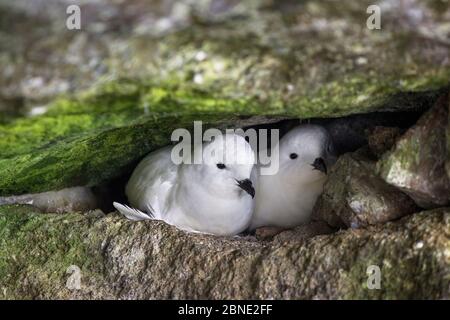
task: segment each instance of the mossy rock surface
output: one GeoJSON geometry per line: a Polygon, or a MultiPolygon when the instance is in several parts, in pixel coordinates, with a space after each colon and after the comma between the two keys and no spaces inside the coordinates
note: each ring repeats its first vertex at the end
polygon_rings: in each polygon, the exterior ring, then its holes
{"type": "Polygon", "coordinates": [[[2,25],[0,62],[9,68],[0,72],[0,96],[11,103],[23,97],[27,104],[44,99],[50,99],[58,93],[75,92],[91,87],[100,77],[109,78],[120,76],[142,77],[191,85],[233,97],[255,97],[263,102],[273,100],[291,105],[302,105],[312,113],[328,113],[326,106],[332,104],[344,111],[352,111],[356,104],[360,110],[383,100],[388,93],[420,91],[439,87],[449,79],[448,44],[448,21],[450,14],[450,6],[447,1],[435,0],[410,1],[406,7],[399,2],[384,1],[380,3],[382,22],[380,30],[369,30],[366,25],[368,7],[374,3],[370,0],[356,1],[256,1],[212,0],[175,3],[171,1],[149,3],[144,0],[137,0],[130,3],[80,3],[81,11],[90,13],[84,16],[82,30],[74,32],[65,28],[66,1],[56,0],[33,4],[26,0],[1,0],[0,11],[2,25]],[[158,22],[164,20],[171,26],[166,30],[158,30],[158,22]]]}
{"type": "MultiPolygon", "coordinates": [[[[67,1],[0,0],[0,176],[0,196],[40,192],[80,185],[96,186],[129,173],[144,155],[169,143],[172,130],[179,128],[192,129],[194,121],[202,120],[205,127],[239,127],[286,118],[328,118],[379,111],[426,110],[450,81],[449,35],[450,2],[438,0],[409,1],[406,7],[395,1],[381,1],[382,30],[368,30],[366,8],[374,1],[245,1],[224,0],[218,10],[217,1],[163,2],[134,1],[81,3],[82,13],[86,10],[81,31],[69,31],[65,27],[67,1]],[[170,29],[161,30],[155,16],[170,22],[170,29]]],[[[270,241],[257,241],[253,238],[225,238],[185,233],[160,222],[130,222],[117,214],[42,214],[32,206],[0,206],[0,298],[10,299],[91,298],[149,299],[154,298],[287,298],[450,299],[450,210],[443,208],[411,215],[394,222],[304,239],[293,230],[270,241]],[[381,269],[381,289],[367,289],[367,269],[372,264],[381,269]],[[71,287],[77,269],[81,276],[80,288],[71,287]]],[[[450,142],[448,125],[447,146],[450,142]]]]}
{"type": "Polygon", "coordinates": [[[449,104],[448,93],[444,93],[437,101],[434,106],[421,117],[417,123],[398,139],[394,147],[379,160],[378,167],[378,172],[385,181],[407,193],[421,208],[434,208],[442,206],[447,206],[450,202],[450,180],[445,167],[448,160],[447,131],[450,125],[448,121],[449,115],[449,104]]]}
{"type": "MultiPolygon", "coordinates": [[[[322,110],[312,113],[300,106],[296,109],[281,104],[267,105],[258,103],[255,99],[238,99],[224,98],[195,88],[185,89],[173,85],[157,86],[151,83],[132,80],[120,80],[105,84],[81,94],[76,98],[59,98],[49,106],[46,114],[35,117],[17,119],[8,124],[0,125],[0,196],[15,194],[33,193],[60,189],[66,187],[81,185],[94,186],[119,176],[125,172],[147,153],[169,143],[173,130],[180,128],[192,129],[194,121],[202,121],[205,128],[209,127],[230,128],[273,121],[289,117],[299,118],[324,115],[322,110]]],[[[341,109],[332,107],[324,114],[331,117],[341,115],[341,109]]]]}
{"type": "Polygon", "coordinates": [[[245,117],[252,116],[291,117],[295,118],[332,117],[382,110],[424,109],[442,87],[449,85],[450,69],[448,45],[443,41],[448,25],[449,5],[438,1],[415,1],[408,10],[422,13],[422,21],[412,21],[413,17],[396,5],[383,5],[382,30],[369,30],[366,25],[368,1],[318,2],[304,1],[249,1],[236,6],[224,1],[225,5],[218,13],[211,1],[188,5],[186,17],[173,17],[178,10],[169,5],[166,9],[139,1],[134,2],[136,16],[128,17],[125,9],[115,4],[93,4],[87,9],[91,14],[81,31],[75,32],[63,28],[65,2],[56,0],[42,3],[38,10],[27,1],[19,0],[14,2],[0,1],[0,14],[4,23],[4,32],[0,34],[0,62],[7,67],[0,75],[0,108],[2,112],[0,128],[0,196],[53,190],[76,185],[96,185],[119,176],[131,168],[143,155],[170,142],[170,135],[173,129],[182,127],[191,128],[193,120],[203,120],[207,126],[233,127],[256,122],[245,117]],[[174,28],[158,33],[140,22],[150,18],[152,11],[175,20],[174,28]],[[20,102],[27,111],[43,105],[46,113],[28,119],[7,113],[20,102]],[[115,26],[119,24],[126,26],[118,32],[115,26]],[[33,23],[33,28],[25,28],[24,24],[33,23]]]}
{"type": "Polygon", "coordinates": [[[308,240],[295,239],[282,241],[260,242],[250,238],[226,238],[185,233],[160,222],[131,222],[116,214],[99,217],[76,214],[57,215],[34,213],[31,207],[3,206],[0,211],[0,298],[35,298],[97,298],[144,299],[241,298],[245,299],[276,298],[297,299],[301,298],[436,299],[448,299],[450,280],[450,212],[446,208],[412,215],[395,222],[363,229],[342,231],[334,234],[317,236],[308,240]],[[379,266],[381,273],[381,289],[367,289],[367,268],[371,265],[379,266]],[[81,280],[79,289],[66,285],[71,274],[67,270],[80,270],[81,280]]]}
{"type": "Polygon", "coordinates": [[[174,129],[181,128],[193,129],[194,121],[203,121],[203,127],[233,127],[273,120],[281,118],[276,116],[260,117],[253,106],[242,100],[227,100],[214,98],[204,92],[188,92],[180,91],[175,88],[163,88],[128,80],[122,80],[102,85],[94,90],[88,91],[73,99],[62,98],[57,100],[50,106],[46,114],[38,117],[24,118],[0,126],[0,195],[30,193],[60,189],[66,187],[80,185],[94,186],[120,175],[147,153],[169,143],[174,129]]]}

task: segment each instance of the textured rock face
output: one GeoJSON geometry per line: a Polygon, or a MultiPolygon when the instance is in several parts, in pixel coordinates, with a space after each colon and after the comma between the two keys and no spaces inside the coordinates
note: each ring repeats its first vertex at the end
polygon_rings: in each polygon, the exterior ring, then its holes
{"type": "Polygon", "coordinates": [[[381,223],[397,219],[403,216],[417,211],[415,204],[408,196],[394,187],[389,185],[380,178],[375,172],[375,163],[362,156],[360,151],[359,153],[347,154],[339,158],[337,162],[332,169],[325,185],[323,194],[319,198],[314,209],[314,215],[315,219],[324,220],[329,224],[336,227],[343,226],[355,228],[381,223]]]}
{"type": "Polygon", "coordinates": [[[413,215],[392,223],[364,229],[342,231],[336,234],[317,236],[309,240],[293,239],[275,240],[271,242],[258,242],[250,238],[225,238],[188,234],[158,222],[130,222],[114,214],[102,218],[75,214],[61,215],[42,215],[31,213],[27,207],[2,207],[0,217],[0,297],[5,298],[190,298],[420,298],[450,298],[450,233],[450,212],[445,208],[413,215]],[[381,290],[368,290],[366,269],[369,265],[379,265],[381,272],[381,290]],[[65,272],[80,269],[81,279],[79,290],[66,288],[66,283],[71,275],[65,272]]]}
{"type": "Polygon", "coordinates": [[[183,127],[191,128],[193,120],[202,120],[211,125],[234,126],[237,122],[236,116],[265,115],[300,118],[332,117],[378,110],[405,110],[426,108],[437,90],[449,84],[450,74],[448,47],[444,41],[448,30],[448,4],[435,5],[440,1],[408,1],[408,6],[402,6],[399,1],[382,1],[383,31],[366,29],[367,7],[372,1],[311,2],[285,1],[246,1],[238,4],[234,1],[219,0],[184,3],[169,1],[149,3],[141,0],[112,2],[100,0],[92,2],[77,1],[83,13],[82,31],[70,31],[65,28],[65,9],[68,2],[58,0],[31,2],[27,0],[10,1],[2,0],[0,4],[2,27],[0,34],[0,62],[5,66],[0,73],[0,110],[16,110],[19,103],[25,105],[24,110],[31,112],[32,118],[7,118],[0,127],[0,196],[15,194],[42,192],[80,185],[95,185],[124,174],[146,153],[168,143],[172,129],[183,127]],[[76,96],[53,101],[54,96],[70,92],[76,96]],[[114,79],[105,84],[103,79],[114,79]]]}
{"type": "Polygon", "coordinates": [[[53,191],[35,194],[27,194],[18,196],[4,197],[0,197],[0,205],[19,204],[31,204],[37,209],[42,212],[57,213],[85,212],[99,208],[100,204],[96,196],[89,187],[75,187],[74,188],[64,189],[57,191],[53,191]]]}
{"type": "Polygon", "coordinates": [[[448,129],[449,105],[448,94],[444,94],[439,99],[433,108],[423,115],[417,124],[406,132],[398,141],[393,151],[385,155],[378,164],[380,173],[385,181],[403,190],[411,196],[419,206],[426,208],[444,206],[450,202],[450,180],[445,168],[448,154],[446,133],[448,129]]]}
{"type": "MultiPolygon", "coordinates": [[[[366,29],[367,7],[374,1],[252,1],[219,0],[191,1],[99,0],[70,2],[82,6],[82,31],[68,31],[65,26],[67,0],[0,0],[0,191],[0,203],[6,196],[49,191],[75,186],[97,187],[125,177],[145,154],[169,143],[172,131],[177,128],[192,130],[194,120],[202,120],[204,127],[233,128],[287,119],[332,118],[353,115],[328,123],[334,136],[340,136],[340,152],[347,152],[368,143],[377,158],[390,148],[396,134],[392,129],[372,133],[366,131],[375,125],[398,126],[374,111],[401,111],[400,118],[428,109],[450,80],[450,65],[448,45],[450,3],[438,0],[379,1],[383,14],[381,31],[366,29]]],[[[369,227],[336,232],[323,222],[314,222],[257,242],[253,237],[225,238],[188,234],[158,222],[131,223],[115,213],[105,216],[99,210],[86,214],[39,214],[35,208],[24,206],[0,206],[0,298],[325,298],[450,298],[450,212],[447,207],[399,218],[417,210],[409,198],[374,174],[372,161],[346,154],[337,165],[342,170],[333,172],[317,207],[326,221],[333,226],[369,227]],[[372,264],[381,267],[381,290],[368,290],[366,269],[372,264]]],[[[449,115],[444,109],[430,111],[379,163],[385,172],[395,164],[408,177],[417,174],[418,181],[404,186],[383,175],[390,182],[403,188],[420,204],[447,205],[444,161],[450,174],[450,148],[443,143],[445,132],[450,147],[450,126],[444,124],[449,115]]],[[[56,203],[56,213],[65,207],[56,203]]]]}
{"type": "Polygon", "coordinates": [[[447,175],[449,178],[450,180],[450,92],[448,95],[448,104],[449,108],[448,113],[448,124],[446,132],[446,140],[447,154],[446,165],[447,175]]]}
{"type": "Polygon", "coordinates": [[[375,157],[379,158],[393,147],[397,138],[400,135],[401,131],[399,128],[384,127],[378,126],[373,129],[368,138],[368,145],[371,152],[375,157]]]}
{"type": "Polygon", "coordinates": [[[100,77],[149,77],[160,81],[169,80],[236,97],[256,97],[262,102],[279,104],[285,102],[295,110],[299,104],[309,113],[327,114],[330,109],[342,113],[351,112],[353,108],[367,109],[385,99],[387,93],[428,90],[449,82],[448,46],[448,22],[450,12],[448,3],[438,0],[427,1],[409,0],[405,3],[397,0],[380,1],[383,18],[382,30],[369,30],[366,26],[367,8],[373,1],[332,1],[310,2],[265,0],[237,2],[233,0],[179,1],[170,0],[151,2],[140,0],[114,2],[101,0],[89,1],[74,0],[70,4],[80,4],[82,14],[82,31],[69,31],[65,26],[67,0],[40,1],[16,0],[0,0],[0,11],[2,23],[0,60],[5,67],[0,74],[0,96],[5,104],[22,103],[32,108],[43,103],[58,94],[89,88],[100,77]]]}

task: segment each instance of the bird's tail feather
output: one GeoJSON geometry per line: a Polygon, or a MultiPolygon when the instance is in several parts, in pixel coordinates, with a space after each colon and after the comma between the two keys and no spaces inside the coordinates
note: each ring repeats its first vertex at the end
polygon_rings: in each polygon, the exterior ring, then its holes
{"type": "Polygon", "coordinates": [[[113,206],[122,214],[127,218],[130,220],[134,221],[149,220],[155,220],[153,212],[145,213],[137,209],[129,207],[129,206],[121,204],[117,202],[113,202],[113,206]]]}

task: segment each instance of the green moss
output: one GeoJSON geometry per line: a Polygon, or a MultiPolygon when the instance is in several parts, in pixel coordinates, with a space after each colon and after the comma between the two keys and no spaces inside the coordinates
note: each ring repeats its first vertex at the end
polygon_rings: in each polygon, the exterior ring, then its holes
{"type": "MultiPolygon", "coordinates": [[[[171,134],[173,130],[180,127],[191,128],[194,120],[198,119],[198,116],[165,116],[150,118],[142,124],[138,124],[101,131],[96,130],[64,139],[38,148],[34,148],[27,153],[13,157],[0,160],[0,194],[13,194],[60,189],[68,186],[79,185],[96,185],[110,178],[118,176],[127,170],[129,164],[139,159],[150,151],[169,143],[171,134]]],[[[205,126],[224,122],[227,118],[232,124],[234,118],[230,115],[205,115],[199,117],[204,120],[205,126]]]]}
{"type": "MultiPolygon", "coordinates": [[[[343,290],[346,299],[438,299],[441,295],[441,291],[446,292],[450,278],[446,276],[440,277],[436,275],[445,270],[445,262],[442,258],[442,253],[450,249],[450,243],[447,235],[425,225],[424,221],[428,219],[428,223],[440,223],[445,221],[445,214],[441,215],[446,209],[439,209],[433,212],[424,212],[415,214],[405,226],[404,230],[397,228],[388,232],[381,230],[366,245],[364,249],[357,252],[357,259],[342,276],[343,290]],[[366,272],[369,265],[375,265],[380,267],[380,289],[367,289],[368,276],[366,272]],[[414,229],[416,233],[413,237],[410,228],[414,229]],[[382,243],[391,243],[391,246],[383,246],[382,243]],[[423,246],[417,247],[417,243],[421,243],[423,246]],[[435,251],[429,248],[441,248],[435,251]],[[402,242],[401,246],[393,245],[402,242]]],[[[389,223],[384,229],[392,228],[393,224],[389,223]]],[[[405,218],[401,221],[405,221],[409,218],[405,218]]]]}
{"type": "MultiPolygon", "coordinates": [[[[203,26],[169,36],[162,42],[159,53],[166,56],[163,75],[152,80],[122,79],[105,82],[73,97],[65,97],[58,99],[50,105],[47,113],[37,117],[19,119],[0,126],[0,195],[43,191],[81,184],[93,185],[122,174],[125,168],[153,149],[168,143],[172,129],[183,127],[190,128],[194,119],[233,127],[234,116],[269,115],[300,118],[323,117],[335,117],[379,110],[417,107],[408,93],[437,90],[449,82],[450,72],[448,68],[430,68],[413,60],[414,67],[402,65],[380,70],[355,69],[352,62],[333,63],[327,59],[331,49],[314,41],[299,54],[296,47],[284,54],[266,45],[263,34],[249,40],[249,34],[233,27],[234,32],[213,36],[203,26]],[[312,81],[306,75],[315,57],[324,63],[318,65],[317,77],[312,81]],[[194,57],[202,49],[208,56],[204,61],[197,61],[194,57]],[[205,82],[198,84],[191,80],[194,74],[201,74],[205,82]],[[233,49],[234,40],[242,45],[241,52],[233,49]],[[221,71],[217,71],[217,65],[221,66],[221,71]],[[176,45],[180,50],[172,50],[176,45]],[[287,84],[292,86],[289,92],[287,84]]],[[[343,51],[361,50],[353,48],[353,40],[345,40],[343,51]]],[[[287,41],[291,45],[289,35],[283,34],[287,41]]]]}
{"type": "Polygon", "coordinates": [[[64,287],[65,276],[67,268],[72,265],[82,268],[84,277],[96,277],[95,267],[99,264],[101,257],[89,251],[85,240],[88,235],[80,231],[82,225],[89,225],[92,221],[78,214],[58,215],[42,214],[36,213],[32,207],[20,206],[0,206],[0,297],[7,298],[15,297],[23,299],[33,298],[33,290],[28,291],[24,288],[19,288],[18,283],[22,282],[25,276],[31,277],[30,286],[38,284],[40,281],[54,283],[54,287],[64,287]]]}
{"type": "Polygon", "coordinates": [[[252,113],[245,110],[246,105],[243,101],[218,99],[198,90],[189,91],[169,87],[161,87],[151,86],[145,82],[120,80],[116,82],[105,83],[95,90],[91,90],[72,99],[66,98],[59,99],[49,107],[48,113],[42,116],[17,120],[9,124],[0,126],[0,194],[4,195],[57,189],[74,185],[94,185],[123,173],[127,166],[137,160],[150,151],[169,143],[172,131],[177,128],[192,128],[194,120],[202,120],[206,126],[227,123],[232,127],[235,117],[233,111],[241,110],[238,114],[245,115],[252,113]]]}
{"type": "MultiPolygon", "coordinates": [[[[432,298],[420,289],[421,284],[418,280],[419,277],[426,277],[429,273],[422,272],[418,272],[417,268],[421,262],[409,260],[397,259],[390,253],[384,252],[373,247],[373,250],[363,256],[352,266],[347,275],[350,286],[347,289],[346,299],[413,299],[423,295],[423,298],[432,298]],[[380,266],[380,289],[369,289],[367,283],[369,276],[366,272],[369,265],[380,266]],[[409,277],[399,277],[399,274],[405,274],[412,275],[417,274],[417,279],[413,276],[409,277]]],[[[435,291],[439,285],[438,283],[430,284],[430,287],[435,291]]],[[[433,260],[425,260],[427,263],[433,260]]]]}
{"type": "Polygon", "coordinates": [[[447,105],[442,105],[439,101],[435,103],[434,107],[424,114],[417,124],[398,140],[394,149],[384,155],[377,164],[378,171],[386,181],[400,187],[412,188],[412,189],[418,188],[426,193],[429,187],[419,186],[421,182],[413,187],[409,181],[412,180],[417,180],[422,174],[431,175],[434,170],[445,162],[445,157],[441,156],[448,153],[448,142],[446,137],[448,128],[448,116],[447,105]]]}
{"type": "Polygon", "coordinates": [[[345,299],[430,299],[439,298],[440,292],[436,289],[442,287],[442,279],[435,279],[434,275],[438,273],[440,269],[436,259],[431,252],[425,253],[421,256],[414,256],[414,258],[405,257],[401,259],[398,257],[403,253],[399,252],[397,256],[394,256],[393,252],[380,252],[375,247],[369,255],[359,260],[351,268],[347,276],[349,280],[349,287],[346,288],[347,292],[345,299]],[[368,275],[366,272],[368,265],[375,265],[380,266],[380,289],[368,289],[367,285],[368,275]],[[400,278],[399,274],[408,275],[400,278]]]}
{"type": "Polygon", "coordinates": [[[413,137],[410,139],[401,141],[394,150],[386,154],[381,161],[377,164],[378,170],[383,177],[388,177],[392,168],[400,169],[404,172],[414,172],[417,167],[419,163],[419,158],[421,149],[421,145],[417,137],[413,137]],[[400,165],[400,168],[395,167],[400,165]]]}
{"type": "Polygon", "coordinates": [[[263,104],[255,97],[238,98],[228,97],[224,94],[203,90],[194,86],[172,82],[155,85],[148,81],[119,80],[105,83],[73,98],[60,98],[50,105],[47,113],[37,117],[19,119],[8,124],[0,125],[0,194],[4,195],[53,190],[75,185],[95,185],[120,175],[133,163],[150,151],[169,143],[172,131],[177,128],[192,128],[193,120],[202,120],[207,125],[233,126],[237,117],[262,114],[305,118],[314,117],[331,117],[371,110],[378,110],[390,89],[388,85],[383,85],[373,79],[358,77],[332,82],[316,91],[289,103],[281,101],[276,97],[268,98],[263,104]]]}
{"type": "MultiPolygon", "coordinates": [[[[80,61],[104,61],[104,77],[98,80],[98,68],[86,64],[83,72],[63,64],[58,69],[58,76],[80,89],[80,83],[92,87],[87,91],[60,98],[51,103],[47,113],[37,117],[14,120],[0,125],[0,195],[42,191],[81,184],[93,185],[122,174],[126,168],[151,150],[168,143],[171,131],[180,127],[191,128],[193,120],[202,120],[223,126],[234,126],[235,116],[270,115],[295,118],[336,117],[365,112],[419,108],[417,95],[428,97],[435,91],[449,84],[450,68],[442,64],[446,57],[445,46],[432,39],[426,40],[414,30],[397,27],[398,23],[392,16],[383,20],[383,33],[360,27],[365,25],[367,1],[346,4],[302,2],[290,5],[287,11],[284,4],[273,4],[268,7],[253,3],[243,4],[244,11],[238,15],[233,14],[216,23],[206,23],[199,17],[190,26],[155,39],[144,35],[129,34],[117,35],[127,49],[123,53],[107,42],[98,45],[103,49],[96,58],[82,56],[80,61]],[[99,85],[92,85],[93,78],[99,81],[99,85]],[[321,21],[320,27],[312,21],[321,21]]],[[[45,51],[52,52],[50,61],[61,61],[59,54],[73,40],[65,34],[54,33],[45,51]]],[[[436,30],[436,40],[443,34],[444,18],[436,16],[429,27],[436,30]]],[[[423,9],[426,16],[435,14],[427,8],[439,8],[438,1],[430,1],[423,9]]],[[[54,65],[45,59],[44,74],[53,74],[54,65]]]]}
{"type": "Polygon", "coordinates": [[[36,214],[30,206],[0,206],[0,298],[113,298],[118,299],[180,298],[264,298],[397,299],[444,299],[448,297],[449,273],[449,209],[439,209],[408,216],[398,221],[359,230],[348,229],[333,234],[317,236],[306,241],[293,239],[281,242],[258,243],[245,238],[231,239],[186,233],[159,222],[130,223],[115,213],[102,218],[77,214],[54,215],[50,214],[36,214]],[[82,289],[71,291],[66,289],[67,269],[71,265],[77,265],[82,270],[82,289]],[[381,270],[381,290],[368,290],[366,269],[370,265],[378,265],[381,270]]]}
{"type": "MultiPolygon", "coordinates": [[[[242,98],[247,102],[254,101],[258,112],[286,112],[297,117],[332,117],[375,110],[400,92],[415,92],[435,90],[449,84],[450,69],[437,64],[423,46],[417,47],[417,34],[404,29],[386,27],[381,34],[367,30],[357,31],[366,20],[361,15],[361,8],[367,8],[362,2],[356,4],[339,4],[339,8],[329,3],[300,5],[279,17],[273,14],[266,16],[264,12],[256,12],[248,19],[227,20],[220,24],[194,26],[166,37],[159,43],[156,60],[164,56],[163,71],[150,67],[151,73],[167,75],[169,79],[183,87],[198,88],[206,92],[214,93],[215,98],[242,98]],[[315,32],[310,23],[311,17],[326,19],[325,28],[330,28],[329,32],[315,32]],[[335,34],[331,30],[335,20],[346,21],[335,34]],[[203,52],[206,58],[199,60],[195,58],[198,52],[203,52]],[[201,76],[201,83],[194,83],[194,75],[201,76]],[[358,57],[363,58],[364,63],[358,63],[358,57]],[[300,33],[296,29],[305,30],[300,33]]],[[[394,108],[403,108],[400,98],[394,108]]]]}

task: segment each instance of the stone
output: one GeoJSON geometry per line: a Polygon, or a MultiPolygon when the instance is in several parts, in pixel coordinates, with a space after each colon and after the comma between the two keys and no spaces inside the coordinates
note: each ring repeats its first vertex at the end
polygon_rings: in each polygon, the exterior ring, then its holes
{"type": "Polygon", "coordinates": [[[275,236],[285,230],[284,228],[276,227],[265,226],[263,227],[257,228],[255,231],[255,235],[256,239],[263,241],[268,240],[272,240],[274,236],[275,236]]]}
{"type": "MultiPolygon", "coordinates": [[[[171,143],[171,133],[178,128],[184,128],[193,131],[193,121],[202,121],[203,128],[233,128],[237,126],[254,124],[255,119],[266,122],[277,121],[277,117],[251,116],[243,119],[231,111],[208,112],[194,109],[205,106],[209,108],[220,107],[221,102],[207,99],[204,95],[199,102],[194,97],[175,98],[176,93],[169,93],[174,99],[167,97],[160,103],[155,102],[151,105],[156,109],[161,108],[160,112],[145,114],[141,104],[132,105],[137,97],[122,97],[128,93],[114,93],[109,100],[104,97],[100,98],[97,94],[80,100],[58,100],[49,113],[40,117],[22,119],[0,127],[0,181],[0,196],[6,196],[51,191],[76,186],[96,186],[130,172],[141,158],[151,151],[171,143]],[[169,106],[181,98],[184,106],[190,111],[170,113],[162,110],[174,108],[169,106]],[[90,113],[89,108],[97,110],[90,113]],[[109,109],[107,113],[103,108],[109,109]]],[[[236,101],[234,107],[244,108],[242,104],[236,101]]]]}
{"type": "Polygon", "coordinates": [[[68,31],[65,25],[67,3],[63,0],[46,1],[33,4],[26,0],[7,1],[1,0],[0,20],[5,22],[0,38],[2,45],[0,60],[5,67],[0,74],[0,96],[6,101],[21,99],[24,106],[29,111],[52,100],[55,96],[92,87],[101,78],[131,77],[155,79],[155,83],[174,82],[183,87],[190,86],[229,97],[252,97],[265,104],[269,111],[283,103],[293,113],[301,108],[307,117],[331,113],[346,114],[371,110],[387,101],[392,108],[411,106],[411,99],[405,96],[393,103],[391,97],[401,93],[428,91],[447,85],[450,73],[446,39],[448,31],[448,3],[437,10],[432,1],[414,0],[408,3],[407,10],[412,14],[405,14],[405,6],[391,4],[389,0],[383,1],[383,31],[370,30],[366,27],[368,0],[355,2],[347,1],[337,4],[332,2],[306,3],[291,1],[278,2],[271,0],[242,2],[238,4],[233,0],[176,2],[170,1],[148,3],[148,1],[79,3],[82,12],[86,12],[80,32],[68,31]]]}
{"type": "Polygon", "coordinates": [[[388,183],[399,188],[409,195],[420,206],[424,208],[430,208],[448,205],[450,202],[450,180],[445,168],[448,153],[446,133],[449,125],[449,104],[448,93],[444,93],[438,100],[433,107],[420,118],[416,125],[409,129],[397,142],[393,150],[380,159],[378,165],[378,171],[383,179],[388,183]]]}
{"type": "Polygon", "coordinates": [[[432,98],[424,96],[415,96],[415,103],[416,107],[411,110],[379,112],[374,112],[363,114],[358,114],[344,117],[328,119],[319,119],[315,120],[318,124],[326,127],[332,137],[336,151],[340,154],[349,152],[353,152],[365,146],[369,145],[371,153],[375,156],[391,146],[387,139],[393,139],[389,136],[395,133],[388,134],[387,130],[399,130],[399,133],[404,131],[416,123],[422,114],[431,107],[436,97],[432,98]]]}
{"type": "MultiPolygon", "coordinates": [[[[0,20],[4,22],[0,34],[0,64],[5,67],[0,72],[0,122],[0,196],[51,191],[81,185],[96,186],[127,174],[144,155],[169,143],[172,130],[181,127],[191,128],[193,120],[201,120],[210,126],[235,127],[241,117],[255,116],[263,123],[273,121],[273,117],[302,119],[344,116],[376,111],[402,111],[425,108],[441,88],[448,85],[450,77],[447,45],[441,41],[446,34],[448,17],[427,1],[412,1],[408,8],[420,13],[424,20],[398,25],[397,20],[401,6],[386,6],[382,32],[368,30],[364,22],[367,17],[365,1],[334,3],[251,1],[237,4],[232,0],[205,1],[182,4],[177,2],[149,3],[144,0],[80,4],[82,12],[90,12],[84,17],[82,30],[76,32],[65,29],[66,0],[31,2],[26,0],[6,1],[0,3],[0,20]]],[[[242,121],[242,125],[249,125],[252,121],[242,121]]]]}
{"type": "Polygon", "coordinates": [[[13,204],[29,204],[43,212],[60,213],[83,212],[94,210],[99,207],[99,202],[97,197],[90,188],[82,187],[74,187],[55,191],[51,191],[42,193],[5,197],[0,197],[0,205],[13,204]]]}
{"type": "Polygon", "coordinates": [[[449,107],[449,117],[448,122],[446,139],[447,141],[447,157],[446,164],[447,174],[450,180],[450,94],[448,95],[449,101],[448,103],[449,107]]]}
{"type": "Polygon", "coordinates": [[[323,194],[319,197],[313,210],[313,218],[316,220],[324,220],[330,225],[336,227],[343,227],[358,228],[390,221],[415,212],[418,210],[414,202],[405,194],[399,190],[383,181],[375,172],[375,162],[368,159],[363,156],[361,151],[353,154],[349,153],[340,157],[337,162],[330,171],[327,181],[324,186],[323,194]]]}
{"type": "Polygon", "coordinates": [[[292,229],[288,229],[277,227],[260,227],[255,230],[255,236],[257,240],[262,241],[271,241],[273,240],[278,242],[291,241],[295,239],[298,240],[305,240],[313,237],[317,235],[333,233],[332,232],[336,230],[332,228],[324,221],[311,221],[311,222],[298,226],[292,229]]]}
{"type": "Polygon", "coordinates": [[[331,234],[315,236],[306,240],[294,239],[283,241],[262,242],[244,238],[226,238],[186,233],[159,221],[131,222],[114,213],[101,218],[76,214],[36,214],[29,207],[3,206],[0,211],[0,298],[6,299],[246,299],[450,299],[450,262],[448,253],[450,249],[450,213],[448,209],[438,209],[408,216],[397,221],[361,229],[350,229],[331,234]],[[381,271],[381,290],[367,290],[367,268],[371,265],[378,265],[381,271]],[[80,275],[80,287],[71,286],[74,269],[80,275]]]}
{"type": "Polygon", "coordinates": [[[291,230],[286,230],[274,236],[274,241],[280,243],[294,241],[302,241],[307,240],[313,238],[318,235],[330,234],[337,230],[329,226],[326,222],[322,221],[311,221],[311,222],[298,226],[291,230]]]}
{"type": "MultiPolygon", "coordinates": [[[[75,186],[106,187],[112,180],[120,188],[139,160],[150,152],[169,143],[172,130],[179,128],[192,129],[193,120],[202,120],[205,127],[231,128],[271,123],[282,119],[341,118],[334,127],[344,138],[339,145],[344,153],[367,143],[366,120],[383,111],[402,115],[425,111],[450,81],[450,63],[448,59],[449,2],[409,0],[407,7],[390,0],[379,1],[383,11],[382,31],[366,29],[368,0],[331,2],[293,1],[247,1],[238,3],[234,0],[178,1],[79,1],[83,15],[82,30],[74,32],[65,28],[67,0],[0,0],[0,197],[47,192],[75,186]],[[343,117],[361,115],[361,120],[351,127],[343,117]]],[[[226,238],[186,233],[160,222],[150,221],[132,223],[116,213],[104,215],[108,207],[86,213],[43,214],[33,206],[0,205],[0,298],[6,299],[191,299],[196,298],[277,299],[449,299],[449,210],[445,208],[409,215],[394,222],[369,225],[397,218],[409,209],[408,197],[373,176],[372,161],[343,159],[362,168],[351,187],[336,184],[335,195],[344,190],[357,198],[345,208],[339,201],[340,216],[332,226],[359,225],[367,228],[341,230],[337,233],[322,220],[275,235],[271,241],[259,241],[253,237],[226,238]],[[382,273],[381,290],[367,290],[367,267],[378,265],[382,273]],[[397,204],[391,203],[394,195],[399,199],[397,204]],[[362,202],[358,194],[367,195],[362,202]]]]}
{"type": "Polygon", "coordinates": [[[397,138],[401,133],[400,128],[394,127],[388,127],[376,126],[371,132],[368,137],[368,145],[370,150],[373,155],[379,158],[386,152],[390,150],[394,145],[397,138]]]}

